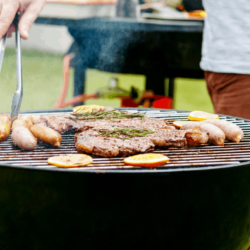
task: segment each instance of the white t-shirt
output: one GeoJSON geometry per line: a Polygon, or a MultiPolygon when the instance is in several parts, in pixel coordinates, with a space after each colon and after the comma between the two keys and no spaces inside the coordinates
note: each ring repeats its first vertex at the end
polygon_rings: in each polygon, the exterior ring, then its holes
{"type": "Polygon", "coordinates": [[[203,70],[221,73],[227,73],[250,74],[250,0],[203,0],[203,6],[207,13],[207,18],[206,16],[203,36],[202,55],[202,59],[200,65],[203,70]]]}

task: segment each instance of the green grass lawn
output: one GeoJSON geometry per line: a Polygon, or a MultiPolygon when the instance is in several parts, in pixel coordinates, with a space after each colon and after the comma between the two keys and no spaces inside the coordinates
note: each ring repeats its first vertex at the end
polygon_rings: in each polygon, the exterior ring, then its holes
{"type": "MultiPolygon", "coordinates": [[[[63,77],[62,70],[62,55],[32,51],[22,51],[23,71],[24,92],[21,110],[51,109],[59,96],[61,90],[63,77]]],[[[177,78],[175,83],[174,104],[174,109],[185,110],[203,110],[209,112],[213,112],[212,104],[206,90],[205,81],[203,80],[177,78]]],[[[0,77],[0,112],[9,112],[11,107],[12,97],[15,91],[16,85],[16,68],[15,51],[10,49],[6,50],[0,77]]],[[[111,77],[115,76],[119,78],[119,81],[122,88],[130,88],[130,86],[134,86],[142,92],[144,90],[145,82],[145,77],[141,75],[132,75],[112,74],[95,70],[88,70],[87,74],[86,89],[86,93],[93,93],[97,89],[108,84],[111,77]]],[[[109,105],[115,107],[119,107],[120,103],[120,99],[108,100],[101,99],[99,100],[91,100],[86,103],[94,103],[102,105],[109,105]]],[[[73,69],[70,72],[70,86],[68,92],[67,99],[73,97],[73,69]]]]}

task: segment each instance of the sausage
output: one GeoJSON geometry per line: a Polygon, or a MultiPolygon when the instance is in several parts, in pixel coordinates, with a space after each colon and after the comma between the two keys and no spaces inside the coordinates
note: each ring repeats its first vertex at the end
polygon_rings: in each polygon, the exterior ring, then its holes
{"type": "Polygon", "coordinates": [[[209,119],[202,122],[212,124],[220,128],[225,134],[227,140],[233,141],[238,143],[239,142],[243,139],[244,135],[244,134],[241,128],[237,125],[231,122],[225,120],[213,119],[209,119]]]}
{"type": "Polygon", "coordinates": [[[223,131],[219,128],[216,126],[212,124],[200,122],[189,122],[184,124],[183,124],[181,128],[179,129],[183,130],[194,129],[199,129],[199,130],[207,133],[209,137],[209,142],[216,145],[224,145],[225,135],[223,131]]]}
{"type": "Polygon", "coordinates": [[[30,115],[22,115],[17,118],[24,121],[27,123],[27,128],[30,128],[34,123],[34,118],[30,115]]]}
{"type": "Polygon", "coordinates": [[[186,140],[187,138],[188,146],[190,147],[194,147],[194,146],[207,143],[209,139],[209,137],[207,133],[203,132],[190,131],[185,134],[186,140]]]}
{"type": "Polygon", "coordinates": [[[0,114],[0,120],[4,120],[7,121],[5,120],[11,121],[10,118],[10,114],[8,114],[2,113],[4,114],[0,114]]]}
{"type": "Polygon", "coordinates": [[[0,115],[0,141],[2,141],[6,140],[9,136],[10,132],[11,124],[10,116],[7,114],[4,114],[0,115]]]}
{"type": "Polygon", "coordinates": [[[0,123],[2,123],[10,125],[11,123],[10,115],[8,114],[1,114],[0,117],[0,123]]]}
{"type": "Polygon", "coordinates": [[[60,147],[60,146],[62,139],[61,135],[56,131],[52,129],[42,125],[36,124],[38,125],[35,125],[31,126],[30,130],[31,132],[37,139],[56,147],[60,147]]]}
{"type": "Polygon", "coordinates": [[[14,130],[14,128],[18,126],[22,126],[28,128],[29,128],[29,125],[28,124],[25,120],[17,119],[12,123],[12,130],[14,130]]]}
{"type": "Polygon", "coordinates": [[[13,128],[11,138],[13,142],[13,143],[22,149],[27,150],[32,150],[36,147],[37,143],[37,140],[30,131],[29,129],[23,126],[20,125],[13,128]]]}
{"type": "Polygon", "coordinates": [[[18,126],[23,126],[29,129],[33,124],[34,122],[34,118],[30,115],[21,115],[17,117],[19,118],[15,120],[12,124],[12,129],[13,129],[18,126]]]}

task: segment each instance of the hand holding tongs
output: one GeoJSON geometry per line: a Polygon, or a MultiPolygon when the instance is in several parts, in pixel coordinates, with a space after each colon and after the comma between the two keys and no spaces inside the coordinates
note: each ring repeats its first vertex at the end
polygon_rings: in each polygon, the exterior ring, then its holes
{"type": "MultiPolygon", "coordinates": [[[[13,22],[15,26],[16,34],[16,67],[17,87],[15,92],[13,96],[11,110],[11,121],[13,124],[13,121],[17,119],[19,113],[22,100],[23,92],[22,72],[21,48],[21,43],[20,34],[18,28],[19,18],[19,14],[17,13],[13,22]]],[[[0,43],[0,72],[1,70],[2,65],[5,49],[5,44],[8,31],[1,40],[0,43]]]]}

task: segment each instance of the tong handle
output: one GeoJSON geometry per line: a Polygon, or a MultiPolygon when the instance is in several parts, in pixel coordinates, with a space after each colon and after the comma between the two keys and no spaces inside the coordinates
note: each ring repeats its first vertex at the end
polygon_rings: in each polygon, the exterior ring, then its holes
{"type": "Polygon", "coordinates": [[[12,122],[19,117],[18,116],[19,113],[22,100],[23,92],[23,86],[22,71],[22,67],[21,48],[21,42],[20,33],[18,29],[19,18],[19,14],[17,13],[14,20],[14,23],[16,31],[16,71],[17,83],[17,87],[13,97],[11,111],[11,120],[12,122]]]}
{"type": "Polygon", "coordinates": [[[15,17],[14,21],[16,32],[16,62],[17,86],[17,90],[20,89],[22,90],[22,65],[21,48],[21,42],[20,33],[18,28],[19,18],[19,14],[17,13],[15,17]]]}

